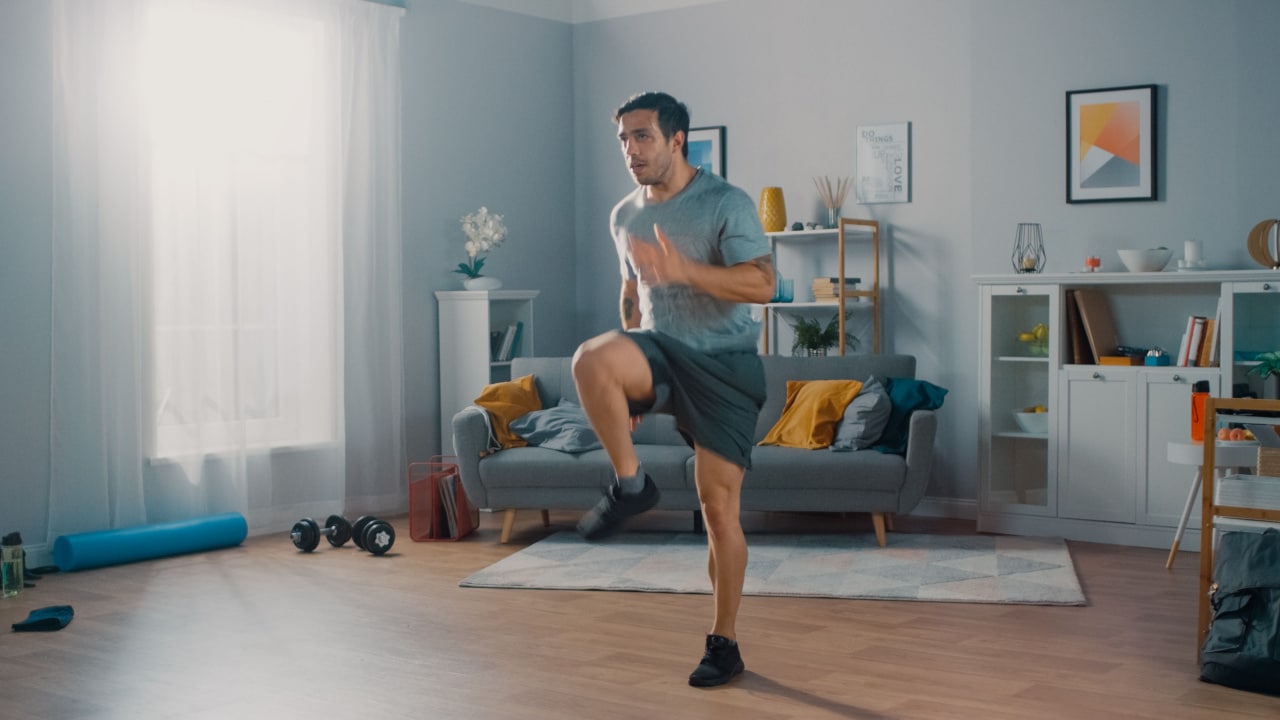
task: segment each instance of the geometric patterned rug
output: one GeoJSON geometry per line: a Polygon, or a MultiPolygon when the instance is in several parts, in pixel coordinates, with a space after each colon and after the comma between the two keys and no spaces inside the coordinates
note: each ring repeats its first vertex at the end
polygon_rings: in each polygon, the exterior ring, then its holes
{"type": "MultiPolygon", "coordinates": [[[[760,534],[748,536],[749,559],[744,588],[745,595],[1056,605],[1086,605],[1085,598],[1063,539],[985,535],[937,535],[889,532],[886,547],[878,547],[873,534],[760,534]]],[[[576,532],[566,531],[552,535],[462,580],[461,587],[628,591],[709,594],[705,536],[692,533],[626,533],[588,544],[576,532]]]]}

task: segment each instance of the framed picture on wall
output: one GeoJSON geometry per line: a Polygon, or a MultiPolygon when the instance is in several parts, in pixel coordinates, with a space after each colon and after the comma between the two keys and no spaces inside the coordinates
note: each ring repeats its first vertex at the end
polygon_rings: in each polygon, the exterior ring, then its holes
{"type": "Polygon", "coordinates": [[[693,166],[721,176],[727,179],[726,155],[725,141],[726,137],[726,126],[710,126],[708,127],[690,128],[687,141],[688,147],[688,161],[693,166]]]}
{"type": "Polygon", "coordinates": [[[857,201],[861,204],[888,203],[903,203],[911,201],[911,122],[858,127],[856,139],[856,176],[854,185],[857,201]]]}
{"type": "Polygon", "coordinates": [[[1066,155],[1067,203],[1156,200],[1157,194],[1156,121],[1156,85],[1133,86],[1072,91],[1066,93],[1067,132],[1066,155]]]}

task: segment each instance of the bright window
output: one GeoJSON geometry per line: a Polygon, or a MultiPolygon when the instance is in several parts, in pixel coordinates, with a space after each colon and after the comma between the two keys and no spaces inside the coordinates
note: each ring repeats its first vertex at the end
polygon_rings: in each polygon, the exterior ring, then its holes
{"type": "Polygon", "coordinates": [[[312,445],[334,441],[340,431],[342,300],[338,121],[339,75],[328,53],[322,23],[297,15],[245,6],[176,0],[155,6],[148,17],[141,79],[150,156],[151,213],[150,282],[134,291],[150,294],[153,371],[154,455],[168,457],[210,452],[220,448],[312,445]]]}

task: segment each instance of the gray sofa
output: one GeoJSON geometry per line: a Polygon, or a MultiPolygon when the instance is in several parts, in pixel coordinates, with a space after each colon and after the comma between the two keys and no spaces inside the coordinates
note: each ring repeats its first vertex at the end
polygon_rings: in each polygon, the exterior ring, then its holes
{"type": "MultiPolygon", "coordinates": [[[[752,467],[745,477],[741,506],[746,511],[870,512],[879,545],[883,545],[894,514],[907,514],[921,501],[931,476],[937,415],[931,410],[917,410],[911,414],[905,456],[871,449],[843,452],[764,446],[752,448],[752,467]]],[[[546,525],[548,508],[584,510],[594,505],[613,476],[605,451],[598,449],[574,454],[538,447],[510,448],[493,452],[487,451],[489,433],[484,411],[471,405],[452,418],[453,436],[461,480],[470,500],[477,507],[506,511],[499,542],[508,542],[518,509],[540,509],[546,525]]],[[[763,355],[768,397],[758,420],[755,441],[761,440],[782,414],[788,380],[915,378],[915,356],[857,354],[816,358],[763,355]]],[[[659,509],[699,511],[695,486],[692,451],[677,431],[672,416],[647,416],[633,434],[641,464],[662,491],[659,509]]],[[[511,368],[513,379],[533,373],[543,408],[554,407],[562,397],[578,401],[569,357],[515,359],[511,368]]]]}

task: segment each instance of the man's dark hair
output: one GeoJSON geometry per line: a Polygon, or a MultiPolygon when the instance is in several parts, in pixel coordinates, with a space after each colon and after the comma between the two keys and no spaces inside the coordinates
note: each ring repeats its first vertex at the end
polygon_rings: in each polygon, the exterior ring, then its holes
{"type": "Polygon", "coordinates": [[[688,152],[688,137],[690,118],[687,107],[669,94],[661,92],[645,92],[634,95],[618,108],[614,115],[613,121],[617,123],[624,114],[637,110],[656,110],[658,125],[665,138],[670,139],[677,131],[684,132],[685,141],[682,145],[682,155],[687,158],[688,152]]]}

